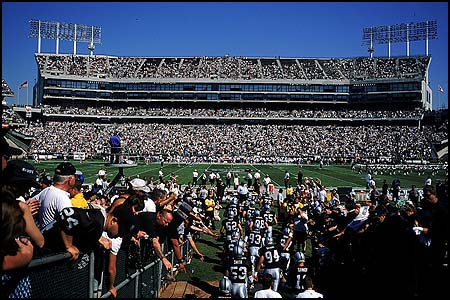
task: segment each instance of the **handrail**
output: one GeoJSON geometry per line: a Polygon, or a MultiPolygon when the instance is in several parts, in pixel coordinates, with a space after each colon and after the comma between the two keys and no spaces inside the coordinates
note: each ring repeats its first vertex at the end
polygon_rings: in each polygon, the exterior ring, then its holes
{"type": "MultiPolygon", "coordinates": [[[[67,263],[72,263],[76,264],[79,260],[73,261],[69,260],[72,255],[68,252],[59,252],[54,254],[33,259],[27,267],[32,286],[41,286],[40,281],[43,280],[48,284],[48,278],[51,282],[51,276],[65,277],[72,278],[83,269],[83,278],[82,285],[78,286],[72,290],[69,286],[69,289],[56,285],[54,291],[43,289],[34,288],[31,297],[44,297],[50,293],[51,297],[57,297],[67,295],[85,295],[89,298],[107,298],[111,296],[111,292],[103,290],[103,282],[107,273],[102,265],[101,269],[102,275],[99,277],[94,276],[96,272],[95,267],[97,259],[104,259],[96,256],[93,250],[92,252],[80,254],[80,257],[89,255],[89,265],[83,264],[83,267],[63,267],[67,263]],[[98,286],[94,283],[98,280],[98,286]],[[61,262],[55,265],[54,262],[61,262]]],[[[171,270],[166,270],[162,266],[162,262],[159,257],[155,257],[149,261],[147,260],[145,266],[139,266],[131,267],[132,274],[127,274],[128,267],[126,263],[125,269],[119,268],[117,275],[121,274],[122,280],[115,285],[116,290],[126,296],[138,298],[150,295],[153,297],[159,297],[163,283],[163,279],[167,272],[174,272],[174,277],[178,272],[171,270]],[[131,291],[129,284],[134,282],[134,287],[131,291]]],[[[188,258],[193,252],[187,239],[181,245],[181,252],[184,257],[188,258]]],[[[169,240],[164,245],[163,249],[167,258],[174,264],[175,257],[174,250],[167,251],[169,240]]],[[[127,249],[121,249],[121,260],[128,255],[127,249]]]]}
{"type": "Polygon", "coordinates": [[[28,268],[31,268],[44,265],[47,264],[63,260],[71,257],[72,255],[68,252],[62,252],[64,253],[59,253],[54,255],[37,258],[34,259],[29,263],[28,268]]]}

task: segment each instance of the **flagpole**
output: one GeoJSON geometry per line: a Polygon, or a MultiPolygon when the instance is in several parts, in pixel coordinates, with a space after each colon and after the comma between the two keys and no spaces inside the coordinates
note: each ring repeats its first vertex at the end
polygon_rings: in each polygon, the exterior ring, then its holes
{"type": "Polygon", "coordinates": [[[27,83],[27,107],[29,105],[28,96],[28,90],[29,88],[27,83]]]}
{"type": "Polygon", "coordinates": [[[440,85],[438,85],[438,103],[439,105],[437,106],[439,111],[439,108],[440,110],[442,105],[441,103],[440,96],[443,92],[442,86],[440,85]]]}

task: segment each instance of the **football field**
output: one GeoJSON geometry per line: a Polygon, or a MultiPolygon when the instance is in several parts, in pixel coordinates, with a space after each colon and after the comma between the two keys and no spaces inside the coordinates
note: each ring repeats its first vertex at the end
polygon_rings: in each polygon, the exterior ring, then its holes
{"type": "MultiPolygon", "coordinates": [[[[275,188],[281,187],[284,188],[284,175],[287,170],[290,174],[290,183],[295,187],[297,183],[297,177],[300,169],[303,173],[303,177],[314,178],[319,178],[324,185],[328,188],[333,187],[342,187],[365,188],[365,172],[363,166],[361,172],[351,169],[350,165],[330,165],[320,168],[320,165],[305,165],[267,164],[190,164],[164,163],[162,167],[164,180],[168,179],[172,176],[177,176],[177,182],[181,185],[185,185],[192,182],[192,172],[197,169],[199,176],[199,183],[202,172],[205,171],[208,176],[210,172],[218,173],[221,179],[225,182],[226,174],[230,169],[233,174],[238,174],[240,181],[244,181],[249,170],[253,175],[257,170],[261,175],[261,179],[268,173],[275,188]]],[[[444,181],[446,177],[445,170],[440,170],[434,172],[430,169],[419,175],[415,172],[405,175],[402,170],[399,169],[388,172],[378,173],[372,173],[372,176],[375,181],[379,189],[385,179],[390,186],[394,178],[399,177],[402,189],[410,189],[413,184],[420,188],[423,187],[426,176],[431,176],[433,184],[439,181],[444,181]]],[[[97,176],[98,171],[103,168],[107,174],[107,178],[111,181],[119,172],[118,166],[106,166],[102,160],[87,160],[82,163],[79,161],[71,161],[77,169],[83,172],[86,184],[93,184],[97,176]]],[[[144,162],[140,162],[136,165],[131,165],[123,168],[123,174],[127,177],[133,178],[138,177],[145,179],[149,179],[153,176],[154,181],[158,181],[158,172],[161,167],[160,163],[145,164],[144,162]]],[[[54,161],[42,161],[37,163],[30,161],[40,172],[45,169],[46,173],[52,176],[55,168],[61,161],[52,160],[54,161]]]]}

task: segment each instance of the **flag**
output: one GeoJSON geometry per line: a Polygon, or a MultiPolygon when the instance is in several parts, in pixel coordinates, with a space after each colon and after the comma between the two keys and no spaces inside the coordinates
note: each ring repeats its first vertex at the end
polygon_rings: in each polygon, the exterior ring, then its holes
{"type": "Polygon", "coordinates": [[[438,92],[444,93],[443,92],[445,91],[443,89],[439,84],[438,88],[438,92]]]}
{"type": "Polygon", "coordinates": [[[21,83],[19,87],[20,89],[24,88],[28,88],[28,81],[24,81],[26,82],[21,83]]]}

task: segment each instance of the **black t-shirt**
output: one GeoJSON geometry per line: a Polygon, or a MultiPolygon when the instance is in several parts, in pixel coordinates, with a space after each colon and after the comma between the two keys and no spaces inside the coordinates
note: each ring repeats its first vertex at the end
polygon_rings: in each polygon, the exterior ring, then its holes
{"type": "Polygon", "coordinates": [[[184,221],[184,219],[180,216],[178,214],[174,213],[173,215],[173,219],[169,224],[166,229],[168,239],[169,238],[178,238],[180,234],[178,232],[178,228],[184,221]]]}
{"type": "Polygon", "coordinates": [[[159,238],[160,243],[164,243],[166,238],[166,237],[171,238],[176,238],[179,236],[178,231],[178,227],[184,220],[176,214],[173,214],[173,219],[166,228],[158,225],[156,221],[156,217],[157,213],[153,212],[142,212],[138,214],[140,225],[140,230],[146,232],[151,240],[156,237],[160,237],[159,238]]]}
{"type": "Polygon", "coordinates": [[[146,232],[150,239],[156,238],[158,236],[156,217],[157,213],[153,212],[140,212],[138,215],[139,222],[140,226],[139,230],[142,231],[146,232]]]}
{"type": "Polygon", "coordinates": [[[88,252],[97,249],[99,245],[98,241],[102,235],[105,221],[105,217],[103,213],[100,209],[85,209],[74,207],[65,207],[60,213],[56,215],[56,222],[53,227],[51,227],[43,232],[45,239],[45,247],[57,250],[64,250],[65,248],[60,233],[61,230],[73,237],[72,244],[76,246],[81,252],[88,252]]]}

